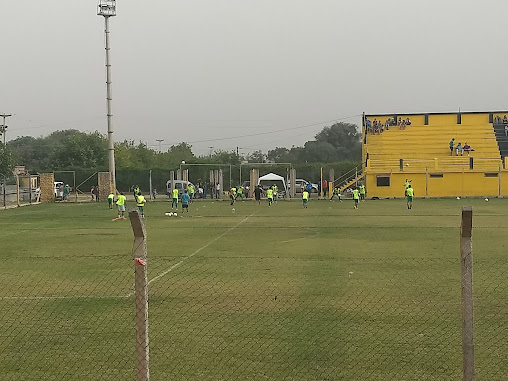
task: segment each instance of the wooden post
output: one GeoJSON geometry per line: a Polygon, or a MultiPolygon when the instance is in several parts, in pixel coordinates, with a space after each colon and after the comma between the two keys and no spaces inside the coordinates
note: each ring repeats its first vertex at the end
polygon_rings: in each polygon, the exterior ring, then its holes
{"type": "Polygon", "coordinates": [[[474,329],[473,325],[474,321],[473,290],[473,278],[472,273],[473,269],[472,242],[472,206],[464,206],[462,210],[461,237],[460,239],[461,261],[461,293],[462,315],[462,339],[463,361],[463,381],[474,381],[475,377],[474,354],[474,329]]]}
{"type": "Polygon", "coordinates": [[[20,194],[19,190],[20,186],[19,176],[17,174],[16,176],[16,199],[17,207],[21,206],[20,205],[20,194]]]}
{"type": "Polygon", "coordinates": [[[148,323],[148,293],[146,257],[147,259],[146,232],[143,221],[136,209],[129,212],[129,216],[134,235],[133,253],[135,264],[135,306],[136,342],[136,365],[137,381],[149,381],[149,346],[148,323]]]}
{"type": "Polygon", "coordinates": [[[149,184],[150,200],[154,199],[153,198],[153,194],[152,179],[152,171],[150,168],[149,173],[149,184]]]}
{"type": "Polygon", "coordinates": [[[319,185],[320,193],[320,197],[322,200],[324,192],[323,187],[323,167],[321,167],[320,170],[320,187],[319,185]]]}

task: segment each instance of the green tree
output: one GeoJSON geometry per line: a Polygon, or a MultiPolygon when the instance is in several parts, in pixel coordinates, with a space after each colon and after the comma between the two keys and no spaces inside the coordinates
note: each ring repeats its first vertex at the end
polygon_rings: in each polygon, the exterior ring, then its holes
{"type": "Polygon", "coordinates": [[[247,161],[250,163],[263,163],[264,161],[264,156],[261,150],[257,150],[253,152],[247,157],[247,161]]]}
{"type": "Polygon", "coordinates": [[[349,159],[352,160],[359,160],[361,157],[361,133],[357,125],[353,124],[340,122],[325,128],[315,136],[316,142],[325,142],[334,147],[337,152],[337,160],[343,160],[349,159]]]}
{"type": "Polygon", "coordinates": [[[219,163],[236,165],[240,164],[240,157],[235,153],[237,152],[230,151],[218,150],[213,153],[212,157],[211,162],[215,163],[219,163]]]}
{"type": "Polygon", "coordinates": [[[283,162],[287,160],[288,155],[290,151],[289,149],[282,147],[276,147],[275,149],[271,150],[268,151],[267,158],[268,160],[276,162],[283,162]]]}
{"type": "Polygon", "coordinates": [[[15,164],[13,152],[8,146],[5,146],[0,144],[0,174],[6,175],[7,176],[11,175],[15,164]]]}

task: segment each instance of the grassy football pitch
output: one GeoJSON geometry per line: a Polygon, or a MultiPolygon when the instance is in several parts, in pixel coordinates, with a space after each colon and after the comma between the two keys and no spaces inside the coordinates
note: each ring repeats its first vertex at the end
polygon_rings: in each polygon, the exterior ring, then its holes
{"type": "MultiPolygon", "coordinates": [[[[508,376],[508,323],[508,270],[506,249],[508,230],[508,199],[416,200],[410,211],[403,200],[368,200],[354,211],[352,201],[335,202],[310,200],[308,209],[303,209],[300,201],[281,201],[269,208],[265,202],[237,201],[233,211],[228,201],[195,201],[187,214],[169,217],[163,214],[171,209],[166,199],[146,204],[147,219],[150,339],[150,377],[156,380],[461,380],[461,327],[459,233],[461,206],[473,205],[473,239],[475,294],[475,333],[477,380],[506,380],[508,376]]],[[[0,211],[0,326],[0,380],[135,380],[135,361],[132,232],[129,221],[111,221],[117,215],[103,203],[64,203],[32,206],[0,211]]]]}

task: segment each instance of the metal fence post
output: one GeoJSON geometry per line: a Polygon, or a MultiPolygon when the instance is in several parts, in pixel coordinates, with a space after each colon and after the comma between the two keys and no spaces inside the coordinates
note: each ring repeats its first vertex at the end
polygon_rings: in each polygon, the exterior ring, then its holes
{"type": "Polygon", "coordinates": [[[463,363],[463,381],[473,381],[475,378],[474,353],[474,329],[473,325],[474,321],[473,290],[473,278],[472,273],[473,269],[472,250],[472,206],[464,206],[462,210],[461,235],[460,243],[461,257],[461,293],[462,315],[462,341],[463,363]]]}
{"type": "Polygon", "coordinates": [[[129,212],[129,216],[134,235],[133,254],[135,262],[135,300],[136,348],[136,365],[137,381],[149,381],[149,346],[148,323],[148,303],[147,274],[146,257],[147,259],[146,231],[143,222],[137,210],[133,210],[129,212]]]}

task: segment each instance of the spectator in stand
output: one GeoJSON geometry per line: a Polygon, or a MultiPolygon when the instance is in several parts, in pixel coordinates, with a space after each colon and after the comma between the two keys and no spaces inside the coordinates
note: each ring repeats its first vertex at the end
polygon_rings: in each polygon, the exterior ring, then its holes
{"type": "Polygon", "coordinates": [[[502,124],[501,119],[499,115],[496,115],[494,119],[494,124],[501,124],[501,122],[502,124]]]}
{"type": "Polygon", "coordinates": [[[460,152],[460,156],[463,156],[463,149],[461,143],[459,142],[456,147],[456,154],[458,157],[460,152]]]}
{"type": "Polygon", "coordinates": [[[464,145],[463,149],[463,153],[464,151],[468,153],[468,156],[470,156],[470,152],[474,151],[474,149],[473,149],[469,146],[467,142],[464,145]]]}
{"type": "Polygon", "coordinates": [[[454,140],[455,140],[453,137],[449,143],[449,145],[451,156],[453,156],[454,144],[454,140]]]}
{"type": "Polygon", "coordinates": [[[508,124],[508,119],[507,115],[504,115],[503,120],[503,124],[508,124]]]}
{"type": "Polygon", "coordinates": [[[367,131],[371,133],[372,133],[372,124],[370,120],[368,119],[367,118],[366,123],[367,131]]]}
{"type": "Polygon", "coordinates": [[[508,136],[508,124],[506,124],[504,128],[505,134],[505,136],[508,136]]]}
{"type": "Polygon", "coordinates": [[[390,124],[390,119],[387,119],[385,123],[385,128],[388,132],[390,124]]]}
{"type": "Polygon", "coordinates": [[[408,117],[405,122],[406,124],[406,126],[410,126],[411,124],[410,118],[408,117]]]}

